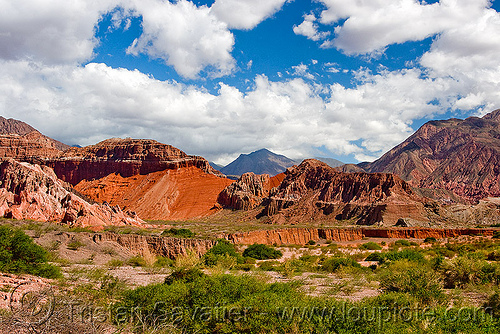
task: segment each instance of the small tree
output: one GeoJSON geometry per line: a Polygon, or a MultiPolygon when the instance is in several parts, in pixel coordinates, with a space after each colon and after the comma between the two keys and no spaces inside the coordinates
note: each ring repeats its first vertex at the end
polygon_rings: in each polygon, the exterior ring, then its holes
{"type": "Polygon", "coordinates": [[[61,277],[59,268],[47,263],[48,259],[48,253],[40,246],[34,243],[32,239],[27,235],[23,231],[6,226],[0,226],[0,271],[12,273],[24,273],[51,278],[61,277]]]}
{"type": "Polygon", "coordinates": [[[267,246],[263,244],[254,244],[250,246],[243,252],[243,257],[249,257],[260,260],[271,259],[276,259],[281,258],[283,254],[282,252],[271,247],[267,246]]]}

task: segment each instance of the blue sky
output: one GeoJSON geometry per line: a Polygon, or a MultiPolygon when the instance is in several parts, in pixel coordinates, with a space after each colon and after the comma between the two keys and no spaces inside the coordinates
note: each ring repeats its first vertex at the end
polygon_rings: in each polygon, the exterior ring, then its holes
{"type": "Polygon", "coordinates": [[[7,0],[0,0],[3,9],[0,16],[0,115],[26,121],[46,134],[69,144],[89,145],[110,137],[152,138],[222,164],[227,163],[238,156],[264,147],[292,158],[333,157],[348,163],[375,159],[410,135],[427,120],[454,117],[480,116],[500,107],[500,17],[498,3],[482,0],[449,0],[433,1],[397,0],[294,0],[217,0],[213,1],[107,0],[44,1],[24,0],[15,6],[7,0]]]}

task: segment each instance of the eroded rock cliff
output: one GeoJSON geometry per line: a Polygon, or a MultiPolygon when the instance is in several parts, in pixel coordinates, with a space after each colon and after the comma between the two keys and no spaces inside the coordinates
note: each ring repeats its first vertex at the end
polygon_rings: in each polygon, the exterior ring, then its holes
{"type": "Polygon", "coordinates": [[[196,167],[209,174],[221,176],[223,175],[211,167],[208,161],[201,157],[188,155],[182,151],[170,145],[163,144],[153,140],[139,139],[128,139],[113,138],[101,142],[97,144],[80,148],[72,148],[66,151],[61,155],[53,159],[49,159],[44,163],[53,169],[59,178],[73,185],[77,184],[81,181],[99,179],[113,173],[119,174],[123,177],[128,177],[136,175],[142,175],[165,170],[192,167],[196,167]]]}
{"type": "Polygon", "coordinates": [[[397,176],[392,174],[374,173],[342,173],[317,160],[309,159],[303,161],[300,165],[289,168],[285,173],[285,177],[278,187],[274,189],[264,201],[263,215],[272,216],[278,214],[287,218],[305,222],[318,219],[345,220],[353,220],[356,224],[367,225],[378,223],[388,225],[394,225],[399,218],[406,217],[419,221],[428,221],[424,204],[425,200],[413,193],[411,187],[397,176]]]}
{"type": "Polygon", "coordinates": [[[270,245],[274,244],[279,245],[304,245],[311,240],[315,241],[328,240],[339,242],[361,240],[365,238],[386,238],[405,239],[409,238],[422,239],[429,237],[433,237],[437,239],[452,238],[464,235],[473,235],[492,236],[495,230],[491,229],[477,229],[472,228],[462,229],[443,229],[421,228],[393,228],[389,229],[367,228],[323,229],[319,228],[290,228],[286,229],[265,230],[228,234],[225,238],[237,244],[252,244],[257,243],[270,245]]]}
{"type": "Polygon", "coordinates": [[[101,228],[107,225],[122,225],[149,226],[134,214],[123,212],[120,208],[107,205],[89,203],[70,191],[71,187],[60,180],[51,169],[45,166],[34,165],[24,162],[20,162],[7,158],[0,161],[0,217],[5,217],[19,219],[29,219],[43,222],[47,221],[62,222],[74,226],[101,228]]]}
{"type": "Polygon", "coordinates": [[[250,210],[261,204],[264,198],[268,196],[271,189],[278,186],[286,176],[282,173],[272,177],[267,174],[257,175],[250,172],[248,173],[244,173],[238,180],[227,187],[218,195],[217,201],[225,208],[229,208],[237,210],[250,210]]]}

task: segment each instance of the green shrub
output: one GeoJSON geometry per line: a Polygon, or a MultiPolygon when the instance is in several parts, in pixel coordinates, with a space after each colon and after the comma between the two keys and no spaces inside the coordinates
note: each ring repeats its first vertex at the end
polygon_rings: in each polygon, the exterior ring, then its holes
{"type": "Polygon", "coordinates": [[[344,257],[333,257],[326,259],[322,264],[322,269],[328,272],[334,272],[341,268],[342,267],[350,267],[361,268],[361,265],[353,259],[344,257]]]}
{"type": "Polygon", "coordinates": [[[269,247],[263,244],[254,244],[249,246],[248,246],[243,253],[243,256],[248,257],[249,257],[260,260],[271,259],[276,259],[281,258],[283,254],[282,252],[271,247],[269,247]]]}
{"type": "Polygon", "coordinates": [[[184,228],[179,229],[173,228],[172,228],[168,230],[164,230],[161,235],[162,236],[168,236],[182,238],[193,238],[195,235],[195,233],[188,229],[184,228]]]}
{"type": "Polygon", "coordinates": [[[317,243],[313,240],[310,240],[306,243],[309,245],[314,245],[317,243]]]}
{"type": "Polygon", "coordinates": [[[380,250],[383,248],[380,245],[374,242],[368,242],[359,246],[360,249],[371,250],[380,250]]]}
{"type": "Polygon", "coordinates": [[[18,229],[14,229],[4,225],[0,227],[0,271],[12,273],[25,273],[50,278],[57,278],[62,276],[59,268],[47,263],[48,257],[47,251],[40,246],[34,243],[32,239],[22,231],[18,229]]]}
{"type": "Polygon", "coordinates": [[[78,240],[72,240],[67,244],[67,248],[71,250],[77,251],[80,247],[85,246],[85,244],[84,244],[78,240]]]}
{"type": "Polygon", "coordinates": [[[133,267],[146,267],[147,265],[146,261],[145,260],[142,256],[137,255],[133,257],[132,257],[127,260],[126,264],[133,267]]]}
{"type": "Polygon", "coordinates": [[[445,296],[442,290],[442,284],[439,275],[429,267],[425,266],[417,266],[413,263],[407,260],[400,260],[391,264],[382,275],[380,281],[380,287],[383,292],[399,292],[411,294],[423,302],[428,303],[435,301],[443,301],[445,296]]]}
{"type": "Polygon", "coordinates": [[[233,244],[227,240],[219,239],[216,245],[213,246],[203,257],[203,261],[205,265],[210,267],[215,266],[222,261],[227,262],[226,257],[230,257],[234,258],[237,264],[241,264],[245,262],[245,259],[239,254],[236,251],[234,244],[233,244]]]}
{"type": "Polygon", "coordinates": [[[379,263],[383,263],[385,259],[383,254],[378,252],[376,252],[369,254],[365,259],[365,261],[378,261],[379,263]]]}
{"type": "Polygon", "coordinates": [[[175,271],[165,278],[164,284],[170,285],[176,282],[181,281],[179,282],[189,283],[194,281],[206,275],[198,268],[182,268],[175,271]]]}
{"type": "Polygon", "coordinates": [[[412,249],[404,249],[401,251],[391,251],[383,254],[385,260],[395,261],[404,259],[415,262],[421,262],[421,263],[425,262],[425,259],[422,253],[412,249]]]}
{"type": "Polygon", "coordinates": [[[432,243],[437,242],[437,239],[433,237],[428,237],[424,239],[424,243],[432,243]]]}
{"type": "Polygon", "coordinates": [[[443,276],[446,288],[462,288],[468,285],[491,283],[498,284],[500,280],[500,267],[496,264],[491,264],[483,260],[476,260],[462,255],[451,260],[444,261],[439,269],[443,276]]]}
{"type": "Polygon", "coordinates": [[[395,246],[404,247],[414,246],[419,245],[416,242],[410,241],[403,239],[401,239],[394,242],[394,244],[395,246]]]}
{"type": "Polygon", "coordinates": [[[494,231],[493,234],[493,238],[500,238],[500,231],[494,231]]]}
{"type": "Polygon", "coordinates": [[[279,266],[279,262],[275,261],[267,261],[259,263],[258,268],[264,271],[273,271],[277,270],[278,266],[279,266]]]}
{"type": "Polygon", "coordinates": [[[154,264],[154,267],[163,267],[161,268],[171,267],[174,265],[174,261],[171,259],[167,257],[158,256],[154,264]]]}
{"type": "Polygon", "coordinates": [[[255,268],[255,265],[253,264],[243,263],[245,264],[237,264],[234,268],[234,269],[246,271],[250,271],[255,268]]]}
{"type": "Polygon", "coordinates": [[[117,259],[113,259],[109,261],[108,261],[106,265],[111,268],[115,268],[123,266],[125,264],[124,261],[117,259]]]}

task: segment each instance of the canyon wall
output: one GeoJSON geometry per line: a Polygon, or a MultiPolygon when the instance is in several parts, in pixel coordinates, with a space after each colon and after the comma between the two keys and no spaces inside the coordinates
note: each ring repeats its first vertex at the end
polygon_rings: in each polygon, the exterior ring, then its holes
{"type": "Polygon", "coordinates": [[[236,244],[251,244],[258,243],[270,245],[304,245],[309,241],[331,240],[337,242],[362,240],[364,238],[386,238],[405,239],[409,238],[422,239],[429,237],[433,237],[437,239],[452,238],[467,235],[474,235],[493,236],[494,229],[465,228],[455,229],[410,228],[393,228],[387,229],[365,228],[343,228],[333,229],[311,228],[289,228],[287,229],[265,230],[229,234],[224,237],[236,244]]]}
{"type": "Polygon", "coordinates": [[[167,237],[151,236],[145,236],[130,234],[101,233],[92,235],[92,239],[94,243],[113,242],[127,249],[133,253],[139,255],[143,255],[146,251],[156,255],[167,257],[173,259],[180,255],[184,255],[189,252],[193,252],[200,256],[204,254],[217,243],[215,240],[193,239],[187,239],[167,237]]]}

